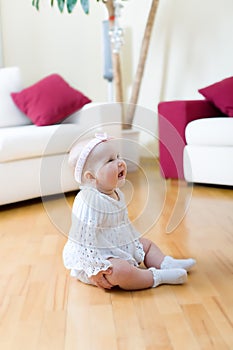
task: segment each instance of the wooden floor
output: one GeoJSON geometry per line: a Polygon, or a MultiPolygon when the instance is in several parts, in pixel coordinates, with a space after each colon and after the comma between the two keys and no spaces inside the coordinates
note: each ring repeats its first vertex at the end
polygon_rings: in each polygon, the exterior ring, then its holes
{"type": "Polygon", "coordinates": [[[62,252],[70,222],[70,211],[74,197],[73,193],[63,197],[50,198],[42,203],[38,200],[5,207],[0,209],[0,350],[100,350],[144,350],[175,349],[179,350],[210,349],[233,349],[233,189],[191,185],[173,180],[162,180],[156,167],[144,164],[143,170],[129,174],[127,183],[124,189],[129,206],[129,214],[135,225],[143,235],[155,241],[165,253],[180,257],[193,257],[197,259],[197,265],[189,275],[187,284],[180,286],[163,285],[158,288],[132,292],[116,290],[105,292],[94,287],[85,285],[71,278],[62,263],[62,252]]]}

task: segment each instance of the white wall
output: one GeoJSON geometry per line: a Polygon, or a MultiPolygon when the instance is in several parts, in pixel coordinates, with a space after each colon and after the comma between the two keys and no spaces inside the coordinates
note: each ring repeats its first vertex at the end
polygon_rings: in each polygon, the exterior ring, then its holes
{"type": "MultiPolygon", "coordinates": [[[[190,98],[203,98],[198,94],[197,89],[211,83],[233,74],[233,43],[232,39],[233,29],[232,15],[233,11],[233,0],[160,0],[159,6],[153,31],[138,104],[156,112],[159,100],[190,98]]],[[[2,23],[3,57],[5,66],[17,65],[21,68],[26,85],[30,85],[47,74],[54,72],[60,73],[75,87],[86,93],[89,97],[98,102],[107,101],[108,97],[107,83],[102,77],[102,62],[101,21],[106,18],[106,10],[103,4],[94,0],[90,1],[90,15],[84,15],[79,0],[73,14],[60,14],[57,7],[50,8],[50,0],[41,0],[41,7],[39,13],[31,4],[31,0],[0,0],[0,7],[2,23]]],[[[151,1],[145,0],[130,0],[124,2],[124,6],[121,23],[125,29],[125,44],[122,50],[122,66],[124,82],[124,94],[127,101],[130,92],[134,74],[136,70],[145,24],[151,1]]],[[[156,128],[156,120],[147,121],[147,126],[153,133],[156,128]]]]}
{"type": "MultiPolygon", "coordinates": [[[[154,34],[156,44],[152,46],[152,57],[156,57],[155,61],[156,89],[156,100],[163,100],[185,98],[194,99],[203,97],[196,91],[200,88],[232,75],[233,75],[233,23],[232,19],[233,7],[233,0],[224,0],[220,1],[216,0],[162,0],[154,34]]],[[[146,74],[146,79],[148,79],[149,74],[146,74]]]]}
{"type": "Polygon", "coordinates": [[[101,65],[101,29],[100,24],[104,14],[104,7],[101,5],[96,6],[95,1],[92,7],[90,15],[86,16],[83,12],[79,3],[77,7],[72,15],[65,13],[61,15],[56,6],[53,8],[50,7],[50,0],[41,0],[41,7],[39,13],[31,4],[32,0],[1,0],[1,4],[3,28],[4,64],[7,66],[17,65],[21,67],[26,86],[52,72],[56,72],[62,74],[71,83],[95,100],[100,101],[105,99],[105,83],[102,78],[101,65]]]}

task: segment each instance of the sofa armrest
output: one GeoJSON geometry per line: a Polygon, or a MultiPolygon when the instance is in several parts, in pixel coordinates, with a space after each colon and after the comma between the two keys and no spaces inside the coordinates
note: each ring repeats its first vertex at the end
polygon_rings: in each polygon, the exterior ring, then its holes
{"type": "Polygon", "coordinates": [[[183,149],[186,144],[185,135],[185,129],[188,123],[194,120],[209,117],[218,117],[224,115],[210,103],[206,100],[177,100],[175,101],[166,101],[158,103],[158,117],[159,139],[159,151],[160,167],[161,173],[164,178],[175,178],[184,179],[183,166],[183,149]]]}

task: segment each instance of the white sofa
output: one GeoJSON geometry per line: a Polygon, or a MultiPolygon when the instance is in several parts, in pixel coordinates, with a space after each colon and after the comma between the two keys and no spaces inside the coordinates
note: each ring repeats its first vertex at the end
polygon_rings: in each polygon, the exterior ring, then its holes
{"type": "MultiPolygon", "coordinates": [[[[3,205],[34,198],[72,191],[78,188],[78,184],[74,181],[73,174],[73,170],[68,164],[68,154],[71,147],[74,142],[80,139],[92,137],[96,131],[101,129],[113,135],[119,135],[121,128],[121,112],[119,104],[109,103],[88,103],[76,112],[70,115],[59,124],[44,126],[35,126],[31,121],[13,102],[11,92],[19,92],[23,91],[22,81],[19,68],[18,67],[0,68],[0,205],[3,205]]],[[[36,98],[41,98],[40,93],[36,98]]]]}
{"type": "Polygon", "coordinates": [[[185,135],[187,144],[184,148],[183,164],[184,170],[184,177],[187,182],[215,184],[233,186],[233,118],[219,118],[208,118],[195,120],[187,124],[185,131],[185,135]]]}

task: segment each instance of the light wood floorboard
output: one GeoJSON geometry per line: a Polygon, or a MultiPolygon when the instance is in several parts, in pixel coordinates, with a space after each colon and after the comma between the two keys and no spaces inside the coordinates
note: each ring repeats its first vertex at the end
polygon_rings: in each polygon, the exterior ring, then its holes
{"type": "Polygon", "coordinates": [[[144,164],[142,170],[128,174],[128,181],[124,188],[131,220],[142,234],[156,242],[164,252],[179,258],[192,256],[197,259],[197,265],[189,274],[187,284],[180,286],[163,285],[158,288],[132,292],[126,292],[117,289],[105,292],[94,287],[82,284],[69,276],[69,272],[64,269],[62,261],[62,252],[70,222],[70,212],[75,193],[51,198],[44,201],[36,200],[0,208],[0,349],[5,350],[110,350],[162,350],[172,349],[183,350],[214,349],[218,350],[233,349],[233,192],[231,188],[203,186],[198,185],[192,186],[180,181],[161,179],[157,166],[144,164]]]}

